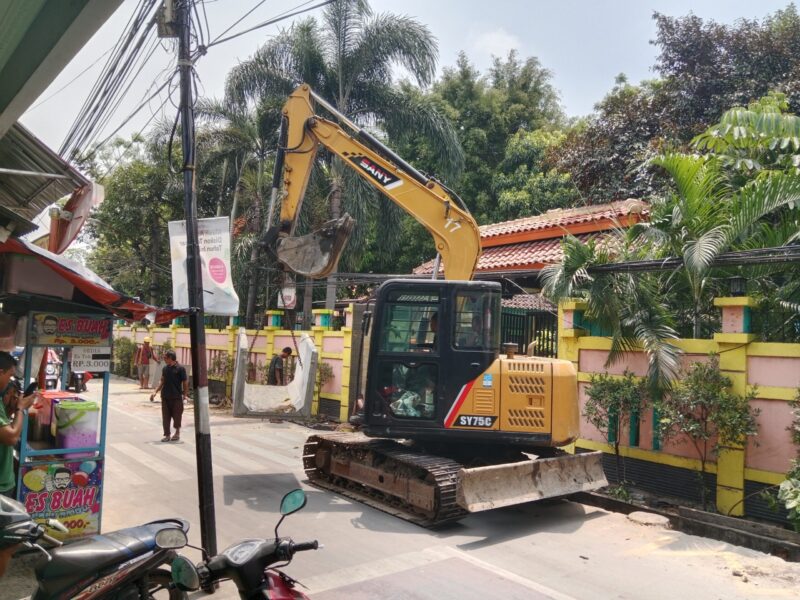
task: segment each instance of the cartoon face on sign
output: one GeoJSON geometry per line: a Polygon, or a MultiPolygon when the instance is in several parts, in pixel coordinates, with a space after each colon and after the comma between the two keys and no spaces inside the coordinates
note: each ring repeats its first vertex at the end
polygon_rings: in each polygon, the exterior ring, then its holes
{"type": "Polygon", "coordinates": [[[55,489],[66,489],[69,485],[72,479],[72,471],[67,468],[58,468],[55,472],[53,476],[53,485],[55,489]]]}
{"type": "Polygon", "coordinates": [[[54,316],[49,315],[44,317],[41,323],[42,332],[46,335],[55,335],[57,331],[58,325],[58,319],[54,316]]]}

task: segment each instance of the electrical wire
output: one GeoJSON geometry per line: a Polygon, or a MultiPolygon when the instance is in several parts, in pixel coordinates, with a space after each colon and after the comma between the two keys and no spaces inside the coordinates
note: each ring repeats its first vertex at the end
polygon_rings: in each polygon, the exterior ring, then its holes
{"type": "MultiPolygon", "coordinates": [[[[306,13],[317,8],[323,7],[336,1],[337,0],[326,0],[309,7],[295,10],[289,13],[282,13],[278,16],[272,18],[250,28],[227,37],[219,37],[213,41],[205,48],[206,50],[217,45],[234,39],[251,32],[276,23],[291,17],[306,13]]],[[[303,2],[298,7],[304,6],[310,2],[303,2]]]]}
{"type": "Polygon", "coordinates": [[[81,77],[95,66],[112,51],[113,46],[109,48],[87,67],[79,73],[63,86],[48,96],[27,109],[23,115],[27,114],[56,96],[77,81],[81,77]]]}

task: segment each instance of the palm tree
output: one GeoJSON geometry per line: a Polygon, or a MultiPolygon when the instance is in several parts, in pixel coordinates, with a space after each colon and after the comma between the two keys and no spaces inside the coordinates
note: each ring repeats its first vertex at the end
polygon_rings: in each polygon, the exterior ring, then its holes
{"type": "MultiPolygon", "coordinates": [[[[232,177],[231,232],[241,208],[240,203],[243,190],[249,192],[248,231],[241,244],[235,244],[236,255],[240,256],[245,248],[249,256],[248,283],[246,299],[245,322],[247,327],[254,327],[256,301],[258,293],[260,245],[253,242],[262,230],[263,200],[266,188],[267,160],[275,150],[280,119],[280,108],[265,102],[253,105],[228,98],[223,101],[209,100],[198,102],[197,115],[206,125],[198,137],[204,169],[209,169],[220,163],[223,171],[223,184],[229,171],[232,177]]],[[[218,203],[218,214],[222,203],[221,197],[218,203]]]]}
{"type": "MultiPolygon", "coordinates": [[[[548,267],[543,273],[544,291],[553,301],[575,296],[588,302],[586,317],[612,336],[612,347],[608,362],[616,361],[622,353],[641,345],[649,357],[650,379],[654,389],[667,387],[679,370],[678,351],[668,340],[676,338],[676,315],[688,297],[694,338],[702,335],[702,318],[713,296],[709,290],[720,282],[720,271],[711,265],[722,252],[750,247],[763,241],[766,219],[783,208],[800,202],[800,176],[792,172],[771,171],[762,173],[736,189],[730,185],[716,156],[670,154],[654,159],[653,164],[665,169],[672,178],[675,192],[652,202],[650,220],[616,233],[611,240],[583,242],[569,237],[564,242],[564,258],[561,264],[548,267]],[[674,272],[642,275],[616,272],[592,272],[592,266],[637,259],[654,259],[682,257],[684,267],[674,272]]],[[[769,225],[774,237],[779,230],[791,235],[791,228],[777,228],[769,225]]]]}
{"type": "MultiPolygon", "coordinates": [[[[320,24],[314,17],[300,22],[260,48],[253,57],[234,68],[229,74],[226,86],[227,96],[234,101],[259,103],[270,100],[284,100],[301,81],[307,83],[340,111],[359,124],[373,128],[393,139],[400,139],[412,133],[426,137],[442,163],[451,165],[451,172],[458,172],[463,162],[463,154],[452,126],[433,107],[428,98],[392,84],[392,65],[401,66],[418,85],[427,86],[434,78],[438,54],[435,39],[426,27],[410,17],[385,13],[374,15],[367,0],[339,0],[325,7],[320,24]]],[[[386,218],[397,221],[398,211],[386,201],[376,200],[374,192],[357,183],[357,179],[342,164],[323,153],[320,159],[330,165],[329,192],[330,216],[337,219],[345,208],[357,217],[381,208],[386,218]]],[[[335,301],[335,283],[329,287],[325,305],[332,308],[335,301]]],[[[356,249],[364,242],[358,229],[350,249],[356,249]]]]}

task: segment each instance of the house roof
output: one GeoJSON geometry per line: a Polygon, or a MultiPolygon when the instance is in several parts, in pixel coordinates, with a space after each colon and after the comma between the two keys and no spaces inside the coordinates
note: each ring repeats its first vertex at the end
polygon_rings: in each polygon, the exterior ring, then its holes
{"type": "MultiPolygon", "coordinates": [[[[633,199],[622,201],[576,208],[551,210],[543,214],[509,221],[481,226],[480,231],[482,250],[475,273],[542,270],[546,265],[560,262],[563,258],[562,239],[567,234],[573,234],[580,240],[585,242],[615,228],[629,226],[647,217],[650,209],[645,202],[633,199]]],[[[414,269],[414,274],[430,274],[433,270],[433,261],[431,260],[414,269]]]]}
{"type": "Polygon", "coordinates": [[[510,298],[504,298],[501,305],[505,308],[513,308],[531,310],[538,310],[552,312],[557,311],[557,306],[552,303],[539,293],[534,294],[517,294],[510,298]]]}
{"type": "Polygon", "coordinates": [[[541,239],[562,238],[565,232],[576,234],[610,230],[618,226],[627,226],[638,221],[648,213],[648,205],[640,200],[629,199],[623,201],[566,209],[554,209],[542,214],[509,221],[485,225],[479,228],[483,248],[541,239]]]}

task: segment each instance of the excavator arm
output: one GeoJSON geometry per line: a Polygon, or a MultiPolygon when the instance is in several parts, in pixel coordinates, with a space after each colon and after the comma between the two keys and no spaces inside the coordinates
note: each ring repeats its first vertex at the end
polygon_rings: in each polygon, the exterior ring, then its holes
{"type": "Polygon", "coordinates": [[[312,91],[308,85],[301,85],[292,93],[284,107],[280,146],[276,162],[273,188],[283,189],[280,221],[267,240],[282,263],[296,273],[313,278],[325,277],[335,268],[353,226],[353,219],[348,215],[325,224],[322,229],[306,236],[294,237],[295,228],[318,148],[322,146],[337,156],[367,182],[381,192],[425,227],[433,238],[435,247],[443,260],[445,276],[448,280],[471,280],[480,252],[480,240],[478,226],[460,199],[438,182],[425,176],[403,160],[373,136],[354,124],[312,91]],[[353,132],[349,134],[338,124],[314,114],[314,101],[335,116],[353,132]]]}

